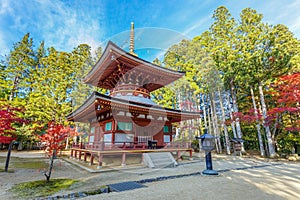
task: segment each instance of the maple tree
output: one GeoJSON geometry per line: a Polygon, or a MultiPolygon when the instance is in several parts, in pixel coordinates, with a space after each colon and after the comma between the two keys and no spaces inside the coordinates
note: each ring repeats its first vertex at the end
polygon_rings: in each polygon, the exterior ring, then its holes
{"type": "Polygon", "coordinates": [[[279,114],[286,119],[281,121],[283,126],[286,131],[298,132],[299,134],[300,128],[300,104],[299,106],[300,100],[300,72],[293,74],[282,76],[275,82],[271,85],[274,90],[272,93],[273,94],[273,98],[276,102],[277,106],[269,110],[269,120],[270,122],[275,119],[279,114]]]}
{"type": "MultiPolygon", "coordinates": [[[[272,138],[274,138],[275,143],[279,149],[283,150],[291,150],[294,144],[300,142],[300,103],[300,72],[295,73],[279,77],[278,79],[270,84],[270,92],[267,94],[271,96],[274,103],[272,108],[270,108],[267,114],[267,117],[264,121],[262,115],[258,110],[256,116],[253,108],[247,112],[237,112],[233,113],[233,121],[235,118],[239,118],[241,122],[249,125],[257,122],[268,125],[273,127],[272,132],[272,138]]],[[[228,125],[232,120],[227,120],[228,125]]]]}
{"type": "Polygon", "coordinates": [[[59,123],[54,122],[56,121],[52,121],[48,123],[48,128],[46,134],[43,135],[39,138],[41,138],[41,142],[44,144],[45,150],[50,159],[50,165],[48,173],[45,170],[44,174],[46,177],[47,183],[50,179],[53,167],[53,163],[54,159],[57,155],[57,151],[58,152],[64,148],[64,142],[68,134],[71,130],[71,128],[70,127],[66,127],[59,123]]]}
{"type": "Polygon", "coordinates": [[[227,122],[225,123],[229,124],[237,118],[239,118],[242,123],[251,124],[256,122],[256,120],[261,120],[262,118],[262,116],[259,112],[258,116],[255,116],[254,113],[254,109],[253,109],[249,110],[250,111],[244,113],[240,112],[234,112],[232,113],[233,117],[232,119],[227,120],[227,122]]]}
{"type": "Polygon", "coordinates": [[[21,111],[21,109],[19,108],[14,108],[10,106],[6,105],[4,105],[0,107],[0,135],[2,136],[6,136],[15,137],[14,131],[16,130],[14,126],[16,122],[17,123],[21,123],[25,121],[23,119],[18,117],[16,113],[21,111]]]}
{"type": "Polygon", "coordinates": [[[15,126],[18,124],[24,123],[25,121],[24,119],[20,118],[17,116],[17,112],[19,112],[22,110],[19,108],[15,108],[5,104],[1,106],[0,107],[0,143],[4,143],[9,144],[9,146],[6,160],[5,169],[4,171],[7,172],[9,164],[10,156],[12,148],[13,141],[16,140],[16,136],[15,132],[16,130],[15,126]]]}

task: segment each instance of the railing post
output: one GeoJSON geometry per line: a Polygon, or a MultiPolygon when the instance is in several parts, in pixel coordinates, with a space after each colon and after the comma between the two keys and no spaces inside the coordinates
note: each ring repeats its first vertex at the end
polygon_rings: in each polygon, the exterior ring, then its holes
{"type": "Polygon", "coordinates": [[[91,154],[90,161],[90,165],[94,165],[93,164],[94,157],[92,153],[91,154]]]}
{"type": "Polygon", "coordinates": [[[81,160],[82,153],[80,149],[79,151],[79,158],[77,159],[81,160]]]}
{"type": "Polygon", "coordinates": [[[181,153],[179,149],[177,152],[177,159],[180,159],[181,157],[181,153]]]}
{"type": "Polygon", "coordinates": [[[190,154],[189,160],[193,160],[192,154],[192,150],[189,150],[189,156],[190,154]]]}
{"type": "Polygon", "coordinates": [[[87,153],[88,152],[84,151],[84,160],[86,163],[87,159],[87,153]]]}
{"type": "Polygon", "coordinates": [[[103,156],[99,151],[98,156],[98,166],[97,167],[98,169],[102,168],[102,165],[103,161],[102,163],[103,156]]]}
{"type": "Polygon", "coordinates": [[[126,153],[124,151],[122,154],[122,165],[121,163],[122,166],[126,166],[126,153]]]}
{"type": "Polygon", "coordinates": [[[77,159],[77,150],[75,150],[75,153],[74,158],[77,159]]]}

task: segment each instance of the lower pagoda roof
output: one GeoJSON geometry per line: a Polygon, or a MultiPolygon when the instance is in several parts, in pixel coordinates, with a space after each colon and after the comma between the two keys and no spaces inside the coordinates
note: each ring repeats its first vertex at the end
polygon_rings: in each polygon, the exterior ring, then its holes
{"type": "Polygon", "coordinates": [[[200,118],[201,111],[197,112],[190,112],[167,108],[162,107],[153,103],[147,101],[145,102],[139,102],[134,99],[124,99],[108,96],[97,92],[93,92],[93,94],[78,108],[67,116],[68,121],[80,122],[84,122],[86,123],[94,121],[100,121],[107,118],[113,116],[119,112],[127,112],[131,113],[131,116],[125,116],[128,117],[137,117],[140,115],[149,116],[151,120],[161,118],[165,118],[162,120],[173,122],[178,122],[186,120],[195,119],[200,118]]]}

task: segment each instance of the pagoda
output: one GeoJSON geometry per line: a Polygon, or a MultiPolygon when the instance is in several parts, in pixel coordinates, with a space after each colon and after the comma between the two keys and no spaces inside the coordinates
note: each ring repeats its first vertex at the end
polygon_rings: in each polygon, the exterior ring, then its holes
{"type": "Polygon", "coordinates": [[[130,46],[129,53],[110,41],[108,43],[100,59],[82,81],[86,84],[109,90],[109,95],[94,92],[80,107],[66,117],[69,121],[90,123],[90,130],[88,134],[88,142],[81,148],[96,150],[105,150],[114,147],[118,147],[136,149],[146,149],[154,145],[158,148],[166,146],[172,143],[172,124],[181,121],[195,119],[200,117],[200,112],[191,112],[161,107],[152,101],[150,93],[160,88],[169,84],[182,77],[184,73],[165,68],[139,58],[134,51],[134,26],[132,22],[130,34],[130,46]]]}

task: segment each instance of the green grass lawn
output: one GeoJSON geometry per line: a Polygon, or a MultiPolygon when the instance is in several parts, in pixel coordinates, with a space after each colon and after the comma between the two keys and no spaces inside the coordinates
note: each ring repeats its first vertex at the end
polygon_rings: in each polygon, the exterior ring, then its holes
{"type": "MultiPolygon", "coordinates": [[[[49,164],[49,159],[41,158],[23,158],[11,157],[9,165],[9,169],[41,169],[48,168],[49,164]]],[[[0,157],[0,168],[3,169],[4,169],[6,160],[6,157],[0,157]]]]}
{"type": "Polygon", "coordinates": [[[67,189],[73,184],[79,181],[71,179],[70,179],[50,179],[49,183],[44,180],[34,181],[30,182],[26,182],[14,185],[10,190],[10,192],[14,193],[19,197],[26,198],[30,197],[31,198],[41,197],[50,196],[60,191],[61,190],[67,189]]]}
{"type": "MultiPolygon", "coordinates": [[[[14,170],[10,169],[9,168],[8,173],[14,173],[14,170]]],[[[0,170],[0,172],[4,172],[4,167],[1,167],[0,170]]]]}
{"type": "MultiPolygon", "coordinates": [[[[52,179],[48,182],[44,179],[42,180],[26,182],[14,185],[9,191],[13,193],[17,196],[23,198],[32,198],[50,196],[62,190],[67,189],[73,184],[80,181],[71,179],[52,179]]],[[[9,169],[8,172],[13,172],[18,169],[49,169],[49,159],[45,158],[25,158],[11,157],[9,165],[9,169]]],[[[6,161],[6,157],[0,157],[0,172],[4,172],[5,163],[6,161]]]]}

